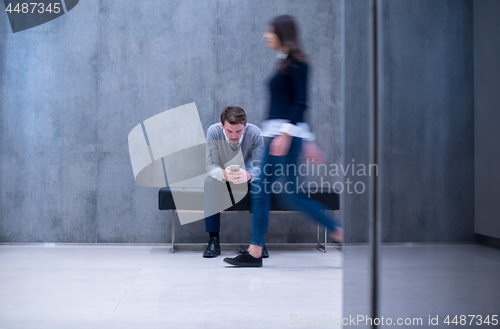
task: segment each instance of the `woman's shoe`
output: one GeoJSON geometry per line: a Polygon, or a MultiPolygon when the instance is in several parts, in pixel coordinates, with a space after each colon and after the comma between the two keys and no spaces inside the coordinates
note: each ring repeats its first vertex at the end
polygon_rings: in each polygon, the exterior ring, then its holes
{"type": "Polygon", "coordinates": [[[240,267],[262,267],[262,257],[258,258],[255,258],[248,253],[248,251],[244,251],[244,252],[233,258],[225,257],[224,261],[232,265],[240,267]]]}
{"type": "MultiPolygon", "coordinates": [[[[265,243],[264,246],[262,248],[262,258],[269,258],[269,253],[267,249],[265,243]]],[[[240,254],[245,252],[246,250],[247,252],[247,247],[244,247],[243,244],[238,252],[240,254]]]]}

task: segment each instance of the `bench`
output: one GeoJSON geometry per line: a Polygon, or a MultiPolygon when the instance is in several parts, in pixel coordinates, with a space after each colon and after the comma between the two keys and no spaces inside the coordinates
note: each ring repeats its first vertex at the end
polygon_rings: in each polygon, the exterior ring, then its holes
{"type": "MultiPolygon", "coordinates": [[[[175,252],[176,247],[175,238],[175,220],[179,211],[199,211],[203,212],[203,208],[199,209],[203,202],[203,189],[199,188],[175,188],[165,187],[160,189],[158,194],[159,210],[172,210],[172,246],[171,251],[175,252]],[[190,205],[183,207],[185,209],[177,209],[171,192],[186,194],[193,201],[190,205]]],[[[339,195],[336,190],[328,189],[319,189],[310,191],[306,188],[304,197],[310,196],[310,198],[322,203],[331,211],[340,209],[339,195]]],[[[224,211],[251,211],[251,193],[247,193],[243,199],[224,211]]],[[[327,239],[327,231],[325,227],[324,231],[324,244],[320,243],[320,227],[317,223],[317,240],[315,246],[320,250],[326,253],[327,239]]],[[[270,211],[286,211],[279,206],[275,194],[271,194],[270,211]]]]}

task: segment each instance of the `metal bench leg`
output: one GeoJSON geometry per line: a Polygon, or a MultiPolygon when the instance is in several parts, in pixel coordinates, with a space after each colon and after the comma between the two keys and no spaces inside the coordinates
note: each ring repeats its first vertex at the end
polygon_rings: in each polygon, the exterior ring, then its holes
{"type": "MultiPolygon", "coordinates": [[[[327,229],[325,226],[324,231],[324,244],[321,244],[320,241],[320,226],[318,222],[317,224],[317,249],[326,253],[327,239],[327,229]]],[[[326,210],[325,213],[326,215],[326,210]]]]}
{"type": "Polygon", "coordinates": [[[327,251],[327,229],[328,228],[324,227],[324,253],[328,252],[327,251]]]}
{"type": "Polygon", "coordinates": [[[320,246],[319,239],[319,223],[317,223],[317,246],[318,250],[320,246]]]}
{"type": "Polygon", "coordinates": [[[177,216],[177,213],[175,209],[174,211],[173,209],[171,218],[172,224],[172,243],[171,252],[174,253],[175,251],[175,220],[177,216]]]}
{"type": "Polygon", "coordinates": [[[325,243],[324,245],[320,243],[320,226],[318,222],[317,227],[317,246],[316,248],[321,251],[326,252],[326,227],[325,230],[325,243]]]}

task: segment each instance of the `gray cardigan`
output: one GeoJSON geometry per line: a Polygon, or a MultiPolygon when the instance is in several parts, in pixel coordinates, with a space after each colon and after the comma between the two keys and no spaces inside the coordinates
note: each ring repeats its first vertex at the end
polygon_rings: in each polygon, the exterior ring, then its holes
{"type": "Polygon", "coordinates": [[[221,123],[217,123],[210,126],[207,131],[206,171],[210,173],[213,178],[223,182],[222,172],[228,165],[238,154],[240,150],[244,160],[244,169],[250,173],[253,180],[260,172],[261,163],[264,150],[263,138],[261,135],[261,130],[255,125],[248,123],[247,124],[241,139],[241,143],[232,145],[226,137],[223,129],[221,123]]]}

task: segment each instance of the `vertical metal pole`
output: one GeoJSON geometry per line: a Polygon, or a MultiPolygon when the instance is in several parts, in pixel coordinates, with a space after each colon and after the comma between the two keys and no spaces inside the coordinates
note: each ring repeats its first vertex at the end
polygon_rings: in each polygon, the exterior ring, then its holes
{"type": "MultiPolygon", "coordinates": [[[[379,319],[380,271],[380,255],[379,250],[381,239],[380,240],[381,222],[381,183],[377,174],[380,169],[381,139],[381,135],[382,131],[381,127],[382,91],[382,42],[381,15],[382,9],[381,0],[370,0],[369,30],[370,48],[370,123],[370,159],[369,163],[374,165],[377,170],[370,175],[369,226],[370,264],[370,305],[369,313],[372,320],[379,319]]],[[[376,328],[379,326],[372,322],[371,328],[376,328]]]]}
{"type": "Polygon", "coordinates": [[[324,227],[324,244],[325,248],[324,249],[324,253],[328,252],[327,251],[327,229],[328,228],[324,227]]]}
{"type": "Polygon", "coordinates": [[[175,251],[175,221],[177,217],[177,211],[175,208],[172,213],[171,219],[172,223],[172,245],[171,252],[174,253],[175,251]]]}
{"type": "Polygon", "coordinates": [[[317,224],[317,246],[319,249],[320,243],[320,230],[319,221],[317,224]]]}

